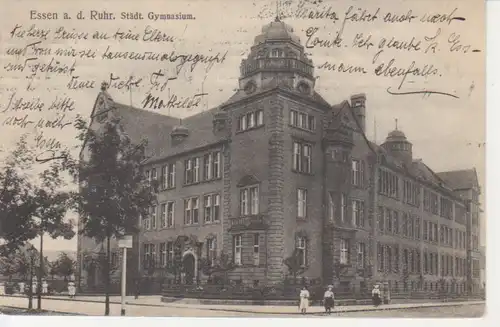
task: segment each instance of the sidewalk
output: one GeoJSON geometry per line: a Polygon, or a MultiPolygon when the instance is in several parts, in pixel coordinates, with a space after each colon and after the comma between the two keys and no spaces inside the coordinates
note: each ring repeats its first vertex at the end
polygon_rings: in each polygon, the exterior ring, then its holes
{"type": "MultiPolygon", "coordinates": [[[[191,304],[183,304],[181,300],[177,302],[169,303],[161,303],[161,296],[140,296],[139,299],[135,299],[131,296],[126,298],[126,304],[134,306],[159,307],[171,308],[190,309],[213,311],[265,314],[299,314],[297,306],[269,306],[247,305],[213,305],[191,304]]],[[[444,302],[412,303],[388,304],[377,307],[369,305],[336,306],[332,312],[352,312],[371,311],[394,310],[413,309],[420,308],[441,307],[458,306],[480,304],[485,304],[485,301],[468,301],[464,302],[444,302]]],[[[105,298],[102,296],[82,296],[71,299],[66,296],[44,296],[43,299],[48,299],[64,301],[99,303],[104,303],[105,298]]],[[[316,314],[325,312],[323,306],[311,306],[308,311],[309,314],[316,314]]],[[[121,297],[117,296],[110,296],[110,303],[115,304],[120,304],[121,297]]],[[[12,297],[21,297],[19,296],[10,296],[12,297]]]]}

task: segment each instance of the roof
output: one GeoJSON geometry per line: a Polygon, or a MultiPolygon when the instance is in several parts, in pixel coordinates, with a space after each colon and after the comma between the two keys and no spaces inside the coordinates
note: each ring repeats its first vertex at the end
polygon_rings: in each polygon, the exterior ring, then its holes
{"type": "Polygon", "coordinates": [[[213,116],[217,109],[215,108],[202,112],[186,118],[182,119],[182,127],[189,129],[189,135],[183,142],[177,143],[172,143],[171,133],[174,128],[178,128],[180,123],[180,119],[173,117],[156,113],[146,110],[123,105],[117,104],[125,131],[134,143],[138,143],[145,139],[148,142],[146,150],[146,155],[150,161],[175,155],[193,149],[216,143],[224,138],[220,135],[213,134],[213,116]]]}
{"type": "Polygon", "coordinates": [[[301,93],[295,89],[287,88],[270,84],[269,86],[265,87],[261,87],[249,96],[243,89],[238,89],[229,99],[221,104],[221,108],[238,102],[246,98],[254,97],[257,95],[262,94],[268,92],[272,90],[279,90],[287,92],[297,96],[307,101],[311,101],[320,105],[327,108],[331,108],[331,106],[320,94],[315,91],[311,96],[307,96],[301,93]]]}
{"type": "Polygon", "coordinates": [[[295,43],[300,44],[300,38],[294,34],[294,30],[291,26],[284,23],[277,18],[276,20],[262,27],[262,33],[255,37],[254,43],[257,44],[263,43],[267,41],[288,40],[295,43]]]}
{"type": "Polygon", "coordinates": [[[478,181],[476,169],[467,169],[451,171],[441,172],[437,173],[438,176],[445,181],[445,183],[449,185],[452,189],[457,190],[470,189],[478,186],[478,181]]]}
{"type": "MultiPolygon", "coordinates": [[[[104,110],[111,110],[115,116],[119,117],[124,131],[133,143],[137,144],[146,141],[146,156],[149,161],[174,155],[193,149],[205,146],[220,141],[223,137],[219,135],[217,137],[213,132],[213,116],[218,108],[214,108],[183,119],[180,125],[181,119],[152,111],[118,103],[113,100],[105,91],[101,91],[97,97],[97,99],[105,98],[105,106],[104,110]],[[172,143],[171,133],[174,128],[178,128],[181,125],[189,130],[189,135],[187,139],[179,143],[172,143]]],[[[92,112],[92,117],[99,114],[98,101],[96,100],[96,104],[92,112]]]]}

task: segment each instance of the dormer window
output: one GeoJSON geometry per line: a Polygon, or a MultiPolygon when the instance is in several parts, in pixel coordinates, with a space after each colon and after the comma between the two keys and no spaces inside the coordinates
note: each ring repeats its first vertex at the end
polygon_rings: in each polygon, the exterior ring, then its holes
{"type": "Polygon", "coordinates": [[[307,83],[303,82],[302,82],[298,84],[297,88],[299,92],[305,94],[309,94],[310,92],[310,87],[307,83]]]}

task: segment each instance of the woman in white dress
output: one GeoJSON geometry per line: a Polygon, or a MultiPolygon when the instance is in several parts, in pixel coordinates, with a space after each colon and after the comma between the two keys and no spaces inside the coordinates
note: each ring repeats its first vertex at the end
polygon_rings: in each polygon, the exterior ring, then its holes
{"type": "Polygon", "coordinates": [[[300,296],[299,294],[300,299],[299,308],[302,314],[304,314],[306,313],[309,306],[309,300],[310,294],[305,285],[300,292],[300,296]]]}
{"type": "Polygon", "coordinates": [[[69,282],[68,285],[68,291],[70,298],[74,298],[75,297],[76,289],[75,284],[73,282],[69,282]]]}

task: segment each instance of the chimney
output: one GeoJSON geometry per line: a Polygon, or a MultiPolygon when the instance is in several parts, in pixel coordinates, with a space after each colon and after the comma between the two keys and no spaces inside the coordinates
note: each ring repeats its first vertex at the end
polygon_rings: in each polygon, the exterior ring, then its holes
{"type": "Polygon", "coordinates": [[[365,114],[366,108],[365,106],[366,102],[366,95],[364,94],[357,94],[351,96],[351,106],[352,110],[358,121],[363,132],[364,134],[366,131],[365,124],[366,116],[366,112],[365,114]]]}

